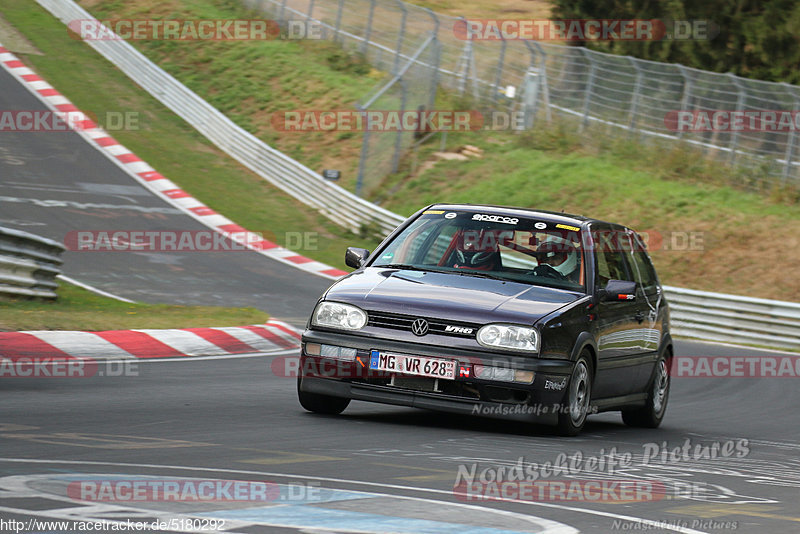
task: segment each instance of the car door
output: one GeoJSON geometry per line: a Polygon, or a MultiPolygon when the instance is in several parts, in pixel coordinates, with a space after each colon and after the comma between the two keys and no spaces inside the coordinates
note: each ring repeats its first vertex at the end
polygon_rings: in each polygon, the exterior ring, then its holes
{"type": "MultiPolygon", "coordinates": [[[[639,390],[638,368],[643,351],[642,342],[643,334],[642,327],[644,319],[639,296],[635,300],[609,301],[598,299],[596,307],[596,318],[594,322],[594,334],[598,349],[598,365],[594,387],[594,397],[599,399],[629,394],[639,390]]],[[[626,229],[614,226],[599,226],[592,230],[595,266],[595,294],[604,288],[609,280],[636,281],[633,268],[628,258],[632,246],[631,238],[626,229]]]]}
{"type": "Polygon", "coordinates": [[[641,391],[646,387],[650,380],[657,357],[664,326],[664,314],[662,308],[662,291],[654,268],[643,241],[635,232],[628,230],[629,236],[633,246],[628,256],[629,263],[633,270],[634,278],[637,282],[637,295],[635,301],[637,305],[637,318],[642,318],[640,327],[641,337],[641,356],[638,361],[636,377],[636,390],[641,391]]]}

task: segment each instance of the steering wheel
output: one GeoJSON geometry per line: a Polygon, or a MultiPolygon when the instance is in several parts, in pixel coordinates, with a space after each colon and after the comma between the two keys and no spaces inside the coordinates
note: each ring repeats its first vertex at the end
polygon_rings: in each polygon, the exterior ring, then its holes
{"type": "Polygon", "coordinates": [[[540,264],[531,271],[529,271],[529,274],[534,274],[534,275],[548,278],[552,278],[558,280],[569,280],[566,276],[548,264],[544,263],[540,264]]]}

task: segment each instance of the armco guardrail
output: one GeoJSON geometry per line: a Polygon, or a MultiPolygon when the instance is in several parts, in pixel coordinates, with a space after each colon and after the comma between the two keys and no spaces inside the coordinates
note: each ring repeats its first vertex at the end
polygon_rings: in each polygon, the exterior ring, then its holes
{"type": "MultiPolygon", "coordinates": [[[[124,72],[129,77],[226,153],[274,185],[305,204],[318,210],[334,221],[357,232],[363,227],[376,227],[386,235],[399,224],[404,218],[356,196],[340,187],[325,180],[317,173],[271,147],[237,125],[211,105],[152,62],[121,38],[105,40],[90,40],[86,43],[124,72]]],[[[75,20],[95,19],[86,11],[70,0],[37,0],[40,4],[65,24],[75,20]]]]}
{"type": "Polygon", "coordinates": [[[63,245],[55,241],[28,233],[8,228],[0,227],[0,293],[16,295],[49,298],[56,298],[57,283],[54,278],[60,274],[61,255],[65,249],[63,245]]]}
{"type": "MultiPolygon", "coordinates": [[[[374,224],[387,234],[405,218],[360,198],[325,180],[318,174],[272,148],[239,127],[201,98],[154,64],[123,40],[97,40],[86,42],[124,72],[134,81],[180,116],[227,153],[278,187],[341,224],[357,229],[362,225],[374,224]]],[[[730,343],[745,343],[773,347],[800,349],[800,304],[751,298],[671,287],[665,287],[665,294],[672,307],[672,326],[674,334],[730,343]]],[[[36,0],[64,23],[78,19],[94,19],[91,15],[70,0],[36,0]]]]}
{"type": "Polygon", "coordinates": [[[731,343],[741,343],[795,349],[800,349],[800,304],[693,290],[674,287],[665,287],[665,295],[670,305],[672,332],[677,335],[731,343]]]}

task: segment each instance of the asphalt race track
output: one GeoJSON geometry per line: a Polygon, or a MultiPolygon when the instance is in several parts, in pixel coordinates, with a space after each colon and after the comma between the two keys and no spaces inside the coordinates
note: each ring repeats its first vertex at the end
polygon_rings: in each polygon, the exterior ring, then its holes
{"type": "MultiPolygon", "coordinates": [[[[64,242],[69,231],[157,230],[162,231],[212,231],[146,190],[99,151],[74,132],[2,132],[0,139],[0,225],[30,232],[64,242]]],[[[68,251],[64,255],[64,272],[69,276],[115,294],[138,301],[241,306],[255,306],[293,323],[304,322],[319,296],[331,282],[319,276],[304,276],[295,268],[248,251],[192,252],[90,252],[68,251]]],[[[45,110],[44,105],[4,70],[0,69],[0,110],[45,110]]]]}
{"type": "MultiPolygon", "coordinates": [[[[800,396],[794,378],[675,378],[666,420],[658,431],[627,428],[616,413],[594,416],[578,439],[555,437],[548,428],[355,402],[339,417],[307,414],[297,403],[291,356],[258,356],[244,358],[136,362],[89,378],[5,378],[0,381],[0,531],[15,531],[7,521],[25,521],[22,531],[81,531],[73,526],[53,527],[28,520],[104,520],[108,522],[177,520],[154,530],[209,531],[211,526],[234,532],[430,532],[434,533],[589,532],[713,532],[792,533],[800,531],[800,396]],[[607,461],[604,469],[555,477],[559,481],[604,480],[604,495],[545,492],[545,497],[466,500],[453,494],[457,475],[473,469],[488,481],[498,468],[537,462],[536,475],[549,482],[547,464],[562,455],[607,461]],[[198,488],[201,482],[268,484],[270,499],[231,495],[218,486],[214,498],[200,503],[186,499],[107,499],[96,491],[104,482],[116,488],[135,481],[198,488]],[[626,480],[646,489],[631,500],[612,488],[626,480]],[[82,503],[71,499],[85,482],[91,487],[82,503]],[[627,457],[622,466],[610,467],[609,461],[627,457]]],[[[65,133],[2,133],[0,141],[0,224],[61,240],[73,229],[205,229],[147,192],[76,135],[65,133]]],[[[67,275],[126,297],[146,301],[257,306],[300,326],[328,282],[253,253],[161,254],[67,252],[64,259],[67,275]]],[[[676,354],[696,356],[767,356],[765,351],[679,340],[676,354]]],[[[37,100],[0,70],[0,109],[41,109],[37,100]]]]}

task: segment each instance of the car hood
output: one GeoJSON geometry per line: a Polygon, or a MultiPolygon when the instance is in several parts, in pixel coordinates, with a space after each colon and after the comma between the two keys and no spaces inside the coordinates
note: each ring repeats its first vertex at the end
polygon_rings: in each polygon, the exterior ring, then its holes
{"type": "Polygon", "coordinates": [[[368,268],[356,272],[334,284],[324,297],[329,300],[353,304],[365,310],[438,318],[482,324],[492,322],[508,322],[520,324],[532,324],[544,316],[582,297],[582,294],[571,291],[457,274],[402,270],[387,268],[368,268]]]}

